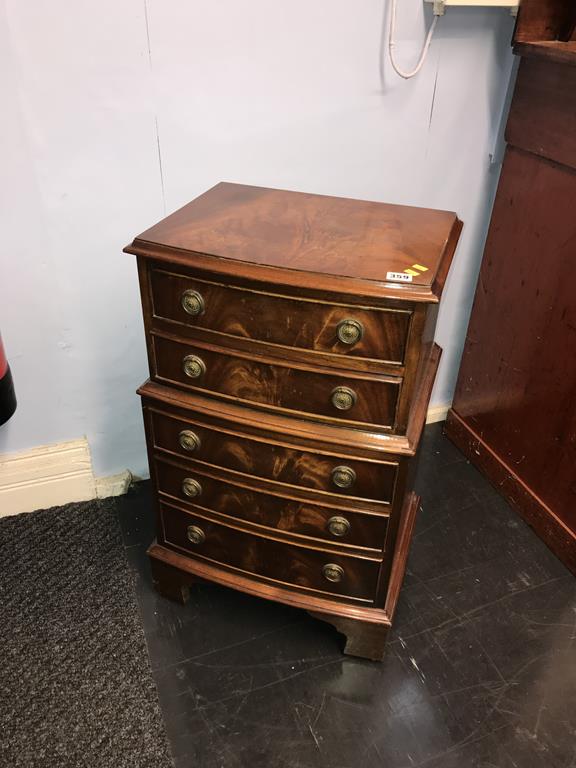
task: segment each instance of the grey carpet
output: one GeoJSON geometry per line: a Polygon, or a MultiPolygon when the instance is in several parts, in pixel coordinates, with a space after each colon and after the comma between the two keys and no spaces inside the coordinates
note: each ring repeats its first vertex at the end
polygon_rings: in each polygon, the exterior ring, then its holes
{"type": "Polygon", "coordinates": [[[135,596],[134,579],[126,559],[112,502],[91,502],[0,519],[0,767],[63,768],[70,766],[86,768],[168,768],[172,764],[135,596]]]}

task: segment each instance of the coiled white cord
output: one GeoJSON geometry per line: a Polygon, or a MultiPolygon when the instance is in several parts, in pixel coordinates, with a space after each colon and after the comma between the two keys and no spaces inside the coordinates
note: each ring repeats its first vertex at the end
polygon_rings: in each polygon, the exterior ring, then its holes
{"type": "Polygon", "coordinates": [[[389,35],[389,55],[392,66],[395,72],[401,77],[405,79],[409,79],[415,76],[421,70],[427,55],[438,18],[435,14],[431,24],[419,59],[414,69],[408,72],[401,69],[397,64],[394,57],[394,49],[396,44],[395,39],[395,28],[396,20],[397,0],[390,0],[391,5],[390,12],[389,35]]]}

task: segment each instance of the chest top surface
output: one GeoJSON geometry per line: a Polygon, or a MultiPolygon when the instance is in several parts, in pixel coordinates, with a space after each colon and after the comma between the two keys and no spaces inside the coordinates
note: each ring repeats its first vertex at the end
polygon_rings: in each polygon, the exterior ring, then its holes
{"type": "Polygon", "coordinates": [[[220,261],[219,271],[232,273],[236,265],[302,272],[317,275],[322,288],[322,277],[376,283],[383,287],[382,294],[397,295],[407,291],[420,292],[422,300],[438,300],[457,241],[461,225],[455,213],[435,210],[226,183],[220,183],[137,237],[127,251],[141,255],[169,258],[171,253],[178,253],[178,261],[198,266],[197,255],[214,257],[220,261]]]}

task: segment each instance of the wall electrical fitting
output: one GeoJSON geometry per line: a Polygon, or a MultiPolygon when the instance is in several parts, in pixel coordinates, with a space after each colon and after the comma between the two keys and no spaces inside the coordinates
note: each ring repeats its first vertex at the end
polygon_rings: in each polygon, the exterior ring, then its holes
{"type": "Polygon", "coordinates": [[[390,0],[388,45],[390,62],[395,72],[401,77],[405,79],[409,79],[415,76],[421,70],[426,58],[439,15],[435,6],[434,9],[434,17],[427,34],[426,39],[416,66],[411,71],[406,71],[400,68],[396,61],[395,54],[395,48],[396,44],[395,37],[395,31],[397,7],[397,0],[390,0]]]}
{"type": "Polygon", "coordinates": [[[434,5],[434,15],[443,15],[446,7],[495,7],[510,8],[512,14],[516,15],[520,0],[432,0],[423,0],[434,5]]]}
{"type": "Polygon", "coordinates": [[[398,64],[395,57],[395,32],[397,5],[397,0],[390,0],[388,49],[390,61],[395,72],[404,79],[409,79],[415,76],[421,70],[426,58],[432,39],[437,22],[439,17],[444,15],[446,7],[454,6],[467,7],[497,7],[510,8],[512,15],[516,15],[520,0],[485,0],[481,2],[477,0],[424,0],[425,2],[433,4],[433,11],[434,17],[427,34],[418,62],[412,70],[408,71],[403,70],[398,64]]]}

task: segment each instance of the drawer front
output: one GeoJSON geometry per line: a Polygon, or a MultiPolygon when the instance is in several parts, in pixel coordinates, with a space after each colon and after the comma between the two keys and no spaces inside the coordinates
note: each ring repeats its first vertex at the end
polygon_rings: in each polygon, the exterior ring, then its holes
{"type": "Polygon", "coordinates": [[[375,560],[347,556],[308,547],[289,544],[249,533],[243,530],[218,523],[198,514],[192,514],[161,503],[163,539],[166,544],[200,558],[224,565],[289,586],[322,592],[341,597],[373,602],[376,592],[380,563],[375,560]]]}
{"type": "Polygon", "coordinates": [[[267,343],[334,354],[382,361],[390,364],[403,365],[411,317],[411,311],[399,309],[362,308],[351,305],[329,304],[301,298],[295,299],[238,287],[233,287],[155,269],[151,273],[151,286],[154,316],[185,325],[267,343]]]}
{"type": "Polygon", "coordinates": [[[346,545],[368,548],[377,551],[383,551],[388,520],[387,515],[354,511],[349,508],[333,508],[306,500],[290,498],[250,487],[245,484],[230,481],[194,468],[183,468],[156,458],[156,472],[159,491],[197,508],[207,509],[223,515],[298,536],[312,537],[346,545]]]}
{"type": "Polygon", "coordinates": [[[149,409],[151,418],[153,443],[155,448],[177,454],[188,459],[287,484],[340,495],[391,504],[393,498],[398,468],[398,462],[370,462],[304,451],[209,428],[196,422],[166,415],[149,409]]]}
{"type": "Polygon", "coordinates": [[[372,425],[393,429],[402,380],[356,378],[346,374],[321,373],[275,363],[263,362],[261,358],[251,359],[223,350],[217,351],[188,343],[153,335],[154,343],[155,375],[159,380],[235,399],[308,415],[372,425]]]}

